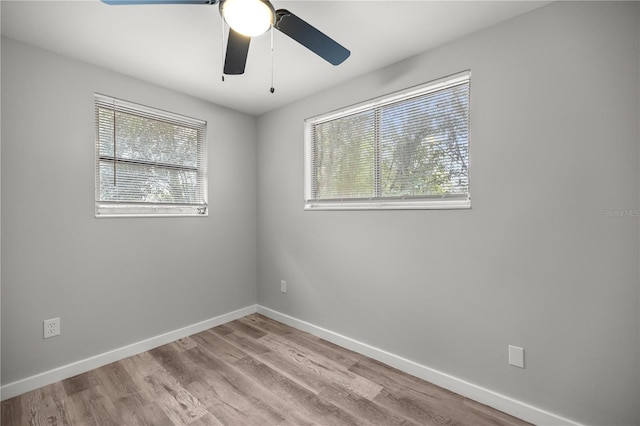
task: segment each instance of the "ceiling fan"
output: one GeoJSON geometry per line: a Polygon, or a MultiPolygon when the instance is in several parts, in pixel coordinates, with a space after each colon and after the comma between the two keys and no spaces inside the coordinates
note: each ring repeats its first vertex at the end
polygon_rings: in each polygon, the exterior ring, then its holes
{"type": "Polygon", "coordinates": [[[273,27],[304,46],[333,65],[338,65],[345,61],[350,55],[350,51],[311,25],[287,10],[283,9],[275,10],[269,0],[102,0],[105,4],[114,5],[171,4],[186,4],[219,5],[220,14],[229,27],[229,32],[223,70],[223,74],[236,75],[244,73],[251,37],[259,36],[273,27]]]}

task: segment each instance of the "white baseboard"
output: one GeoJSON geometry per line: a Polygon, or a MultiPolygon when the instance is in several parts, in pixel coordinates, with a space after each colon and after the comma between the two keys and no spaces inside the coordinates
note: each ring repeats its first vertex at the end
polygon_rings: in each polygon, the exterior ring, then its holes
{"type": "Polygon", "coordinates": [[[491,407],[537,425],[546,425],[551,426],[566,425],[579,426],[579,423],[482,387],[404,358],[353,339],[260,305],[257,305],[257,312],[270,318],[329,341],[340,346],[374,359],[412,375],[491,407]]]}
{"type": "Polygon", "coordinates": [[[4,385],[0,389],[1,400],[4,400],[47,385],[91,370],[108,364],[149,350],[174,341],[249,315],[257,311],[257,305],[251,305],[234,311],[147,339],[104,353],[66,365],[20,380],[4,385]]]}
{"type": "Polygon", "coordinates": [[[47,385],[91,370],[197,333],[257,312],[275,320],[311,334],[384,363],[407,373],[524,420],[539,425],[562,425],[581,426],[579,423],[455,377],[326,329],[259,305],[252,305],[247,307],[141,341],[17,381],[5,385],[0,388],[1,399],[4,400],[47,385]]]}

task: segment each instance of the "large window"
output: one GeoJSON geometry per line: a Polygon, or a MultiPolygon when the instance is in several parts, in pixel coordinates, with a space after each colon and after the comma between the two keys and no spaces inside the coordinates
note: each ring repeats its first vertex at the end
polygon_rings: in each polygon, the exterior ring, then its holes
{"type": "Polygon", "coordinates": [[[206,122],[96,94],[95,101],[96,167],[95,217],[132,216],[207,216],[206,122]]]}
{"type": "Polygon", "coordinates": [[[305,120],[305,209],[388,209],[469,208],[469,112],[470,72],[459,74],[327,114],[305,120]]]}

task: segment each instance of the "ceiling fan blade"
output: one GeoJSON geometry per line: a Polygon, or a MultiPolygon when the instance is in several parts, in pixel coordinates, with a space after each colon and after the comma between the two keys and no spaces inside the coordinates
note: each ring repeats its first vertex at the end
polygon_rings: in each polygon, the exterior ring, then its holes
{"type": "Polygon", "coordinates": [[[220,0],[101,0],[103,3],[111,5],[134,5],[157,4],[210,4],[212,5],[217,4],[220,0]]]}
{"type": "Polygon", "coordinates": [[[233,75],[243,74],[245,69],[251,37],[245,36],[237,32],[230,28],[229,31],[225,61],[223,71],[224,74],[233,75]]]}
{"type": "Polygon", "coordinates": [[[284,9],[279,9],[276,13],[276,18],[274,27],[312,51],[327,61],[334,65],[338,65],[345,61],[350,55],[350,51],[320,31],[289,11],[284,9]]]}

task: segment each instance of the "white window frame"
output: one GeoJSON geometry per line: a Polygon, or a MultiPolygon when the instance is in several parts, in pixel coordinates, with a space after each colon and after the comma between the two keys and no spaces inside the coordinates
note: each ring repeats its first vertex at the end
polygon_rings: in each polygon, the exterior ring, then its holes
{"type": "Polygon", "coordinates": [[[95,120],[95,218],[131,217],[208,217],[208,178],[206,121],[193,118],[108,96],[96,92],[94,96],[95,120]],[[166,203],[110,201],[101,200],[100,189],[101,178],[100,171],[100,141],[98,117],[98,107],[122,111],[154,120],[164,121],[198,130],[198,161],[197,171],[200,183],[198,192],[203,202],[189,204],[180,204],[166,203]]]}
{"type": "Polygon", "coordinates": [[[313,200],[313,193],[314,178],[313,173],[313,140],[312,133],[314,125],[377,108],[394,103],[441,90],[464,83],[470,84],[470,70],[459,73],[377,98],[339,110],[306,119],[304,125],[305,130],[304,157],[304,210],[379,210],[389,209],[393,210],[414,209],[467,209],[471,207],[470,188],[466,195],[447,196],[379,198],[326,200],[313,200]]]}

